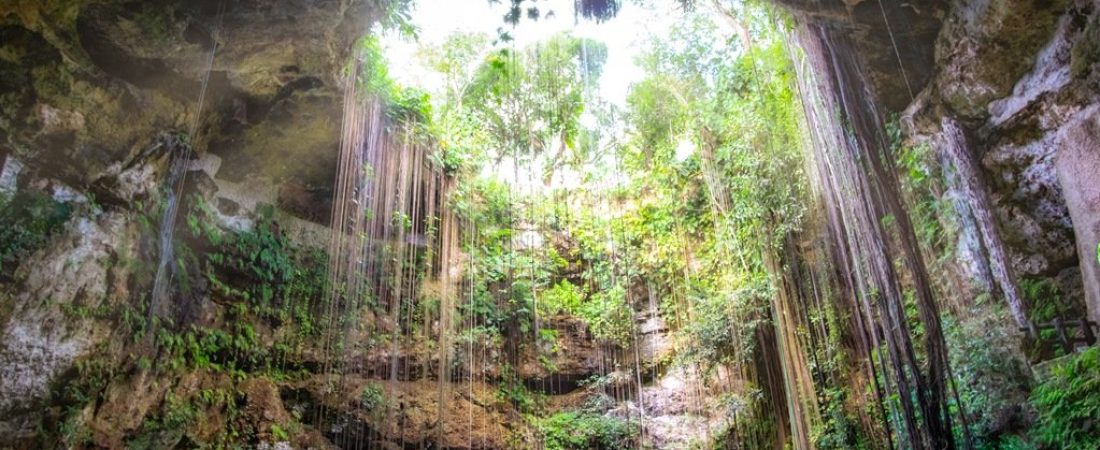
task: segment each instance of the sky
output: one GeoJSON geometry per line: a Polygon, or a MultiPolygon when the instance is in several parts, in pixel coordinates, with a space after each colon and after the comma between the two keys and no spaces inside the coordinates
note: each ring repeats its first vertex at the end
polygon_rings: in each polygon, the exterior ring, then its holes
{"type": "Polygon", "coordinates": [[[655,6],[644,8],[631,1],[624,1],[618,15],[606,22],[597,24],[583,19],[575,20],[573,12],[573,0],[540,0],[536,3],[545,16],[534,22],[524,18],[517,27],[505,24],[503,17],[508,8],[508,0],[491,5],[488,0],[414,0],[412,15],[413,23],[419,30],[418,42],[412,42],[388,32],[381,41],[389,66],[391,76],[401,84],[437,92],[440,82],[435,75],[418,64],[415,55],[419,46],[435,46],[443,43],[448,36],[456,32],[482,32],[496,37],[498,28],[503,27],[513,36],[515,48],[523,48],[560,32],[570,30],[576,36],[594,39],[604,43],[608,49],[608,59],[601,78],[600,91],[605,100],[623,107],[631,84],[641,80],[645,73],[633,62],[643,48],[641,44],[648,35],[666,35],[678,14],[673,1],[657,1],[655,6]],[[545,17],[548,11],[554,11],[553,17],[545,17]]]}
{"type": "MultiPolygon", "coordinates": [[[[514,42],[500,44],[520,49],[564,31],[570,31],[574,36],[592,39],[606,44],[608,55],[600,80],[599,95],[605,100],[624,108],[631,85],[642,80],[646,73],[634,62],[645,48],[644,42],[651,36],[667,36],[683,13],[675,0],[644,0],[645,7],[635,0],[624,0],[618,14],[606,22],[600,23],[574,17],[573,0],[538,0],[536,4],[544,16],[535,22],[524,17],[516,27],[506,24],[503,18],[508,9],[509,0],[501,0],[494,5],[488,0],[413,0],[412,23],[419,31],[415,41],[400,36],[396,33],[384,33],[380,40],[391,77],[401,85],[423,89],[434,95],[442,94],[442,77],[419,63],[416,56],[419,48],[440,45],[455,32],[482,33],[495,37],[502,26],[512,37],[514,42]]],[[[517,165],[511,158],[504,157],[496,165],[483,167],[482,176],[492,177],[530,193],[546,189],[541,180],[542,167],[546,162],[540,158],[517,165]],[[525,176],[516,178],[517,172],[525,176]]],[[[584,174],[568,168],[558,168],[549,187],[577,188],[583,185],[584,174]]],[[[621,174],[605,175],[596,185],[608,187],[621,183],[623,179],[621,174]]],[[[583,123],[590,117],[581,117],[583,123]]]]}

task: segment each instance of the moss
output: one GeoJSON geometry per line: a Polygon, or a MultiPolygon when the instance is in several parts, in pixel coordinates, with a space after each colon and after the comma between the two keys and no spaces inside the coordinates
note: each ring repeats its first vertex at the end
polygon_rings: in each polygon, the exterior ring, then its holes
{"type": "Polygon", "coordinates": [[[102,353],[102,347],[96,354],[78,361],[51,383],[49,404],[52,407],[45,411],[37,430],[40,448],[81,448],[93,442],[93,433],[88,423],[90,419],[92,405],[100,400],[108,385],[117,374],[111,358],[102,353]]]}
{"type": "Polygon", "coordinates": [[[68,206],[57,202],[45,195],[35,193],[21,192],[11,199],[0,199],[0,281],[6,274],[10,274],[16,264],[32,251],[45,245],[51,235],[60,230],[70,217],[71,211],[68,206]]]}
{"type": "Polygon", "coordinates": [[[72,91],[72,86],[74,81],[71,73],[62,65],[54,66],[39,66],[31,69],[31,76],[36,94],[41,98],[62,98],[70,95],[72,91]]]}
{"type": "Polygon", "coordinates": [[[386,394],[380,384],[372,382],[363,387],[360,396],[360,405],[364,410],[374,412],[378,411],[387,406],[387,401],[386,394]]]}
{"type": "Polygon", "coordinates": [[[1089,71],[1092,65],[1100,61],[1100,14],[1093,15],[1071,50],[1071,62],[1070,64],[1072,76],[1079,78],[1084,77],[1089,71]]]}
{"type": "Polygon", "coordinates": [[[20,64],[27,53],[27,49],[19,46],[8,44],[10,45],[0,45],[0,62],[5,62],[13,64],[20,64]]]}
{"type": "Polygon", "coordinates": [[[16,0],[0,4],[0,18],[8,19],[13,16],[19,19],[25,25],[42,25],[47,21],[52,21],[56,24],[74,24],[80,7],[84,4],[85,0],[16,0]]]}
{"type": "Polygon", "coordinates": [[[133,34],[146,40],[147,44],[157,47],[161,47],[172,44],[183,31],[181,22],[177,20],[174,8],[166,8],[161,5],[153,5],[144,2],[139,9],[133,14],[131,21],[123,24],[136,26],[136,30],[132,30],[133,34]]]}
{"type": "Polygon", "coordinates": [[[84,67],[91,67],[90,60],[79,45],[76,29],[76,22],[82,7],[88,1],[84,0],[16,0],[0,2],[0,21],[16,21],[28,29],[39,33],[56,48],[73,61],[84,67]]]}
{"type": "Polygon", "coordinates": [[[964,56],[950,63],[953,67],[948,80],[942,84],[944,98],[954,111],[970,117],[979,117],[985,114],[988,103],[1010,93],[1017,80],[1034,66],[1037,54],[1049,41],[1065,8],[1066,0],[1052,0],[1045,2],[977,2],[975,6],[961,8],[962,14],[976,19],[960,19],[944,26],[949,28],[946,34],[954,39],[940,39],[941,49],[937,52],[943,55],[959,54],[964,56]],[[968,51],[954,49],[960,46],[968,51]]]}
{"type": "Polygon", "coordinates": [[[0,134],[5,132],[11,135],[18,135],[27,131],[35,119],[30,110],[36,99],[34,88],[37,83],[35,69],[56,65],[61,59],[60,55],[39,35],[21,26],[0,27],[0,73],[0,134]]]}

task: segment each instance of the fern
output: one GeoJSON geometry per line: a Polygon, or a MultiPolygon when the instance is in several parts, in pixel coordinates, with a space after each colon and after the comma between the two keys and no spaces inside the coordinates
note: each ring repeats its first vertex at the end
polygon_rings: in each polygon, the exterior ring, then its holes
{"type": "Polygon", "coordinates": [[[1035,441],[1047,447],[1069,450],[1095,449],[1100,440],[1100,394],[1100,348],[1093,347],[1075,357],[1063,366],[1055,368],[1050,378],[1041,383],[1032,393],[1031,401],[1039,414],[1031,434],[1035,441]]]}

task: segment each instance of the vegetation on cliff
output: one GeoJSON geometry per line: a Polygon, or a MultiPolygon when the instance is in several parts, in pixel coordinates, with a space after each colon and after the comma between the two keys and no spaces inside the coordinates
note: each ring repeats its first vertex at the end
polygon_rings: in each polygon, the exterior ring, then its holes
{"type": "Polygon", "coordinates": [[[0,14],[0,98],[0,280],[0,448],[445,448],[449,449],[796,448],[1090,449],[1100,442],[1100,355],[1079,320],[1091,313],[1080,289],[1082,270],[1018,243],[1019,235],[1062,236],[1005,212],[1061,211],[1057,205],[1028,206],[1024,200],[1047,192],[1049,153],[1010,161],[1004,148],[1057,130],[1058,110],[1088,111],[1100,10],[1070,2],[964,11],[936,4],[926,11],[889,1],[805,4],[785,1],[570,1],[574,28],[525,41],[520,32],[562,14],[549,2],[514,0],[500,5],[506,27],[420,42],[414,1],[289,2],[262,13],[233,4],[172,2],[166,7],[106,1],[17,2],[0,14]],[[604,25],[632,8],[676,7],[664,32],[648,32],[636,43],[636,76],[616,99],[606,89],[622,46],[578,26],[583,17],[604,25]],[[939,51],[933,68],[913,67],[927,22],[944,23],[941,39],[983,50],[998,33],[1017,31],[1029,10],[1043,13],[1026,42],[1004,40],[1004,60],[982,60],[970,79],[957,71],[958,55],[939,51]],[[898,33],[896,20],[912,15],[915,28],[898,33]],[[395,60],[394,38],[415,50],[395,60]],[[1033,38],[1059,32],[1046,51],[1033,38]],[[1034,181],[1030,192],[996,192],[1034,181]],[[985,172],[1020,163],[998,179],[985,172]]]}

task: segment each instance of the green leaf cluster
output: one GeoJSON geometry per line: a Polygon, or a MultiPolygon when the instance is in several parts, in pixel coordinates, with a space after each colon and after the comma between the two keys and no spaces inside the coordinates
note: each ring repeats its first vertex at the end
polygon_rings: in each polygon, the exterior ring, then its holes
{"type": "Polygon", "coordinates": [[[69,205],[56,201],[51,196],[31,191],[19,191],[9,198],[0,195],[0,279],[7,273],[11,272],[17,264],[24,256],[45,245],[49,237],[61,230],[72,214],[72,209],[69,205]]]}
{"type": "Polygon", "coordinates": [[[549,417],[535,420],[535,426],[543,440],[544,447],[548,450],[608,450],[634,447],[638,428],[637,424],[623,419],[591,412],[560,412],[549,417]]]}
{"type": "Polygon", "coordinates": [[[1072,357],[1070,361],[1053,369],[1051,376],[1036,386],[1031,396],[1031,401],[1039,414],[1031,433],[1034,440],[1045,448],[1073,450],[1093,449],[1100,440],[1100,424],[1097,420],[1100,415],[1100,348],[1092,347],[1072,357]]]}

